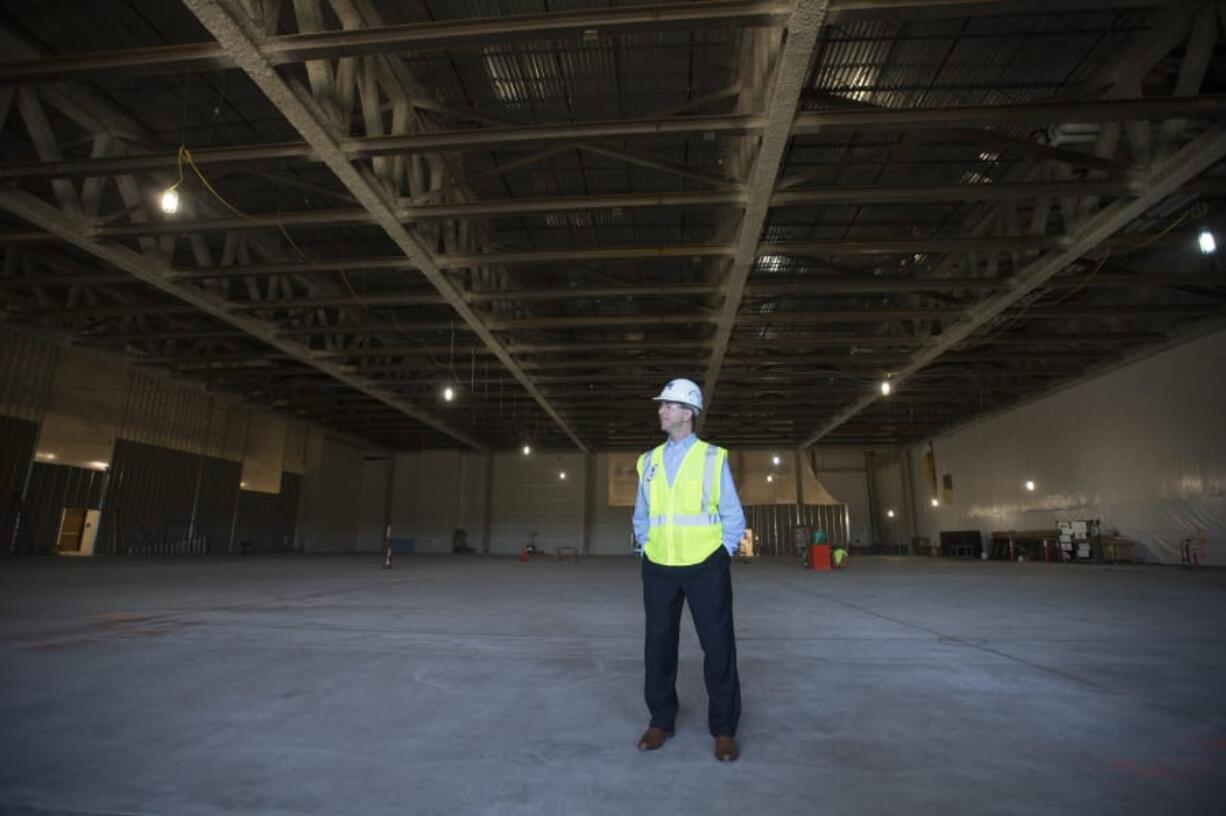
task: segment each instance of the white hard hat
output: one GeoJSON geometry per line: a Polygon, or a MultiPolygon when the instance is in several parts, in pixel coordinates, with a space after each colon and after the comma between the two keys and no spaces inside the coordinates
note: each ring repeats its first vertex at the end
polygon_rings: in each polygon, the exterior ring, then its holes
{"type": "Polygon", "coordinates": [[[697,412],[702,410],[703,406],[702,391],[696,383],[688,379],[674,379],[667,383],[658,396],[652,398],[657,401],[665,401],[682,403],[691,407],[697,412]]]}

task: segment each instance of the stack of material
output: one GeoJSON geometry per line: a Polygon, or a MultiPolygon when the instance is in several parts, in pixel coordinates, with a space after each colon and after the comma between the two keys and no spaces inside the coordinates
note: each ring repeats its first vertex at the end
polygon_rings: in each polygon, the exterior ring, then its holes
{"type": "Polygon", "coordinates": [[[1134,563],[1135,542],[1124,538],[1115,532],[1102,533],[1098,542],[1101,560],[1113,563],[1134,563]]]}
{"type": "Polygon", "coordinates": [[[1025,530],[995,531],[991,533],[991,541],[990,558],[995,559],[1048,561],[1053,560],[1059,561],[1060,557],[1056,549],[1056,542],[1062,539],[1060,530],[1051,529],[1043,530],[1025,530]]]}
{"type": "Polygon", "coordinates": [[[1058,521],[1060,545],[1068,560],[1092,560],[1095,556],[1093,543],[1099,536],[1099,520],[1074,520],[1072,521],[1058,521]]]}

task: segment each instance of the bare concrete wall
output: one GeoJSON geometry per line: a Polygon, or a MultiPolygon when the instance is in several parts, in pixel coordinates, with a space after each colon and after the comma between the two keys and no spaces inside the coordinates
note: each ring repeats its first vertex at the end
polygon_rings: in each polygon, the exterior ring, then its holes
{"type": "Polygon", "coordinates": [[[320,432],[312,435],[308,442],[307,468],[303,476],[299,521],[297,534],[300,547],[306,552],[351,552],[358,549],[362,503],[364,450],[327,434],[320,432]]]}
{"type": "Polygon", "coordinates": [[[383,550],[385,529],[390,520],[388,515],[389,505],[388,490],[393,468],[393,458],[389,455],[369,454],[363,457],[361,481],[362,482],[357,535],[355,546],[356,551],[377,553],[383,550]]]}
{"type": "Polygon", "coordinates": [[[580,547],[583,535],[584,481],[583,455],[576,453],[560,453],[543,452],[530,456],[512,453],[495,455],[491,553],[515,553],[528,542],[532,530],[537,531],[536,544],[548,553],[558,546],[580,547]],[[564,471],[567,479],[559,478],[564,471]]]}
{"type": "Polygon", "coordinates": [[[1000,415],[933,439],[938,481],[949,473],[954,487],[950,497],[934,509],[923,458],[927,445],[915,446],[912,454],[920,534],[936,539],[941,530],[977,529],[981,531],[1055,528],[1058,520],[1098,519],[1138,543],[1140,556],[1152,561],[1179,563],[1180,540],[1200,529],[1209,540],[1209,564],[1226,564],[1226,357],[1226,331],[1219,331],[1108,373],[1000,415]],[[1036,483],[1034,492],[1024,489],[1027,478],[1036,483]]]}

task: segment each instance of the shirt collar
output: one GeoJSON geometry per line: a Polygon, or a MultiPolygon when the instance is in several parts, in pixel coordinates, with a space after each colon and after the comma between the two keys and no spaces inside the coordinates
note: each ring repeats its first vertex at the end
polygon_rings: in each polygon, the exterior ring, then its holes
{"type": "Polygon", "coordinates": [[[666,440],[666,449],[672,450],[679,449],[687,449],[697,441],[697,435],[691,432],[687,437],[677,442],[675,442],[670,438],[666,440]]]}

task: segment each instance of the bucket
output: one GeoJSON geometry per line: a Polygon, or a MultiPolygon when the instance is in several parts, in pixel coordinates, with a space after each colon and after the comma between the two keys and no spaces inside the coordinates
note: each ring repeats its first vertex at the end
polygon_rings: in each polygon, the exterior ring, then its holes
{"type": "Polygon", "coordinates": [[[809,548],[809,565],[812,570],[823,571],[829,571],[831,567],[830,545],[826,544],[811,544],[809,548]]]}

